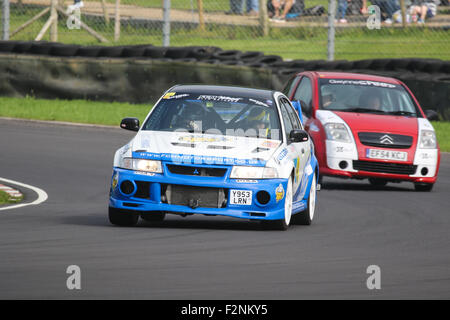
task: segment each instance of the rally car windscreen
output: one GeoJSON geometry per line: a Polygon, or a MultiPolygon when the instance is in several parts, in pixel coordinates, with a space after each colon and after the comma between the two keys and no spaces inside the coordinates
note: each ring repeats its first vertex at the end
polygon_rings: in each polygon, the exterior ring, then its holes
{"type": "Polygon", "coordinates": [[[416,117],[421,117],[421,114],[412,100],[410,96],[403,86],[396,84],[387,83],[383,82],[352,79],[320,79],[320,109],[336,111],[369,113],[393,115],[402,115],[416,117]]]}
{"type": "Polygon", "coordinates": [[[243,97],[235,97],[215,95],[205,95],[201,93],[195,93],[177,94],[167,93],[157,105],[144,125],[142,130],[163,131],[180,131],[198,133],[266,138],[280,140],[281,136],[280,122],[274,100],[243,97]]]}

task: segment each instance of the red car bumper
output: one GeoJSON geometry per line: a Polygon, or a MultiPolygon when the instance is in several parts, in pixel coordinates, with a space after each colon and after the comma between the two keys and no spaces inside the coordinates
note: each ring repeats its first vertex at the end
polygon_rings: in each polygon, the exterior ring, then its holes
{"type": "Polygon", "coordinates": [[[437,179],[437,171],[434,177],[411,177],[407,175],[391,174],[386,173],[370,172],[365,171],[351,172],[348,171],[331,169],[326,166],[320,166],[319,169],[321,176],[333,176],[343,178],[357,179],[374,178],[378,178],[395,181],[407,181],[419,183],[435,183],[437,179]]]}

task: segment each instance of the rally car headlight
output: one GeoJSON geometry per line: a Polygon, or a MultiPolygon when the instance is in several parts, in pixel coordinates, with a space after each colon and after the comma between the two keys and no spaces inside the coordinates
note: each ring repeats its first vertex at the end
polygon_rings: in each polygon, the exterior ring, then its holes
{"type": "Polygon", "coordinates": [[[230,178],[235,179],[269,179],[278,178],[278,172],[276,168],[268,167],[260,167],[240,166],[234,166],[231,173],[230,178]]]}
{"type": "Polygon", "coordinates": [[[420,140],[419,147],[422,149],[435,149],[437,148],[437,144],[435,132],[434,131],[426,130],[422,130],[420,136],[420,140]]]}
{"type": "Polygon", "coordinates": [[[329,123],[324,126],[327,138],[327,140],[337,141],[342,142],[351,142],[350,135],[345,125],[341,123],[329,123]]]}
{"type": "Polygon", "coordinates": [[[141,171],[157,173],[161,173],[163,172],[162,168],[161,161],[155,160],[137,159],[129,158],[124,158],[122,162],[122,168],[127,169],[141,171]]]}

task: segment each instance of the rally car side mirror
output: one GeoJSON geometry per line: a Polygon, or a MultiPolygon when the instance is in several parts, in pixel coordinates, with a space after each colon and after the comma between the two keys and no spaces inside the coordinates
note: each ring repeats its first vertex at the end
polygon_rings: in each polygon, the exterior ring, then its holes
{"type": "Polygon", "coordinates": [[[425,114],[428,120],[433,121],[439,121],[439,116],[437,112],[433,110],[429,109],[425,111],[425,114]]]}
{"type": "Polygon", "coordinates": [[[295,129],[291,131],[289,137],[289,142],[296,143],[301,142],[305,142],[309,140],[309,136],[307,132],[304,130],[299,129],[295,129]]]}
{"type": "Polygon", "coordinates": [[[139,119],[135,118],[124,118],[121,122],[120,127],[127,130],[135,131],[139,131],[140,124],[139,119]]]}

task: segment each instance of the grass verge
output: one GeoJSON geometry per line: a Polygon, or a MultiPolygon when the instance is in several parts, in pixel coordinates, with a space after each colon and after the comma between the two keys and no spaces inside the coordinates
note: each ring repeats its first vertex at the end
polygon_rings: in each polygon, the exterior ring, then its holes
{"type": "Polygon", "coordinates": [[[21,201],[23,197],[17,198],[12,198],[5,192],[0,190],[0,205],[11,203],[17,203],[21,201]]]}
{"type": "Polygon", "coordinates": [[[433,122],[432,124],[436,132],[437,138],[437,140],[442,151],[446,152],[450,152],[450,122],[433,122]]]}
{"type": "MultiPolygon", "coordinates": [[[[152,107],[148,105],[138,105],[123,103],[96,102],[84,100],[52,100],[29,98],[18,98],[0,97],[0,117],[5,117],[40,120],[61,121],[79,123],[107,125],[118,126],[122,118],[129,117],[136,117],[142,122],[152,107]]],[[[436,132],[438,141],[442,151],[450,152],[450,122],[432,122],[436,132]]]]}
{"type": "Polygon", "coordinates": [[[96,102],[84,100],[53,100],[29,98],[18,98],[0,97],[0,117],[6,117],[28,119],[58,121],[92,124],[96,124],[118,126],[122,118],[129,117],[135,117],[143,121],[151,108],[149,105],[138,105],[123,103],[96,102]]]}

